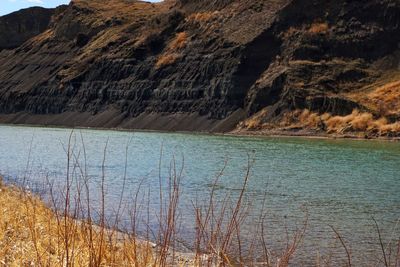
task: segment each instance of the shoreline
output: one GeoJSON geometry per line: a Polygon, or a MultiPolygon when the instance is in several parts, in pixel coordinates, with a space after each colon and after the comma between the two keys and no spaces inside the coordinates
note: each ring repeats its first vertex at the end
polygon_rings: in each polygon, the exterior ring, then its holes
{"type": "MultiPolygon", "coordinates": [[[[12,230],[18,232],[15,228],[26,230],[36,224],[43,224],[43,217],[48,224],[58,223],[54,221],[57,216],[58,212],[54,211],[52,207],[41,198],[40,194],[27,190],[16,184],[7,183],[2,175],[0,175],[0,204],[4,207],[0,214],[4,215],[0,217],[0,245],[4,238],[10,238],[6,235],[2,235],[3,231],[2,226],[7,225],[7,231],[12,230]],[[19,217],[23,214],[19,222],[14,221],[7,216],[8,212],[16,213],[19,217]],[[24,208],[13,211],[6,206],[14,203],[18,203],[24,208]],[[27,218],[28,210],[34,212],[32,222],[27,218]],[[7,202],[3,201],[6,197],[7,202]],[[18,222],[18,225],[13,225],[18,222]]],[[[126,243],[130,243],[143,253],[151,253],[150,257],[158,257],[162,249],[160,245],[144,237],[133,235],[131,233],[106,225],[102,226],[96,222],[75,218],[68,216],[65,217],[69,224],[75,225],[70,229],[90,228],[96,235],[103,232],[106,238],[104,242],[111,242],[107,245],[125,247],[126,243]]],[[[195,266],[196,257],[196,253],[188,249],[178,248],[169,248],[173,254],[168,254],[166,260],[175,264],[192,264],[184,266],[195,266]]],[[[18,236],[15,242],[22,246],[26,246],[33,241],[25,238],[27,237],[22,238],[18,236]]],[[[49,231],[43,235],[50,235],[50,238],[61,238],[55,233],[49,231]]],[[[39,239],[34,241],[38,243],[43,242],[43,239],[49,237],[35,237],[39,239]]],[[[0,250],[0,266],[4,260],[0,250]]],[[[38,248],[31,248],[32,251],[25,251],[25,253],[37,253],[33,250],[38,248]]],[[[205,254],[200,257],[206,258],[210,256],[205,254]]],[[[41,226],[44,230],[47,226],[41,226]]],[[[60,220],[64,218],[62,214],[60,220]]],[[[28,260],[27,258],[22,260],[28,260]]]]}
{"type": "Polygon", "coordinates": [[[224,132],[202,131],[171,130],[141,129],[143,128],[106,127],[75,126],[43,124],[32,124],[0,123],[0,126],[42,128],[64,129],[79,130],[87,130],[110,131],[133,133],[137,132],[142,133],[152,133],[175,134],[201,135],[210,136],[240,137],[273,138],[300,138],[305,139],[328,140],[340,140],[363,141],[375,141],[396,142],[400,142],[400,137],[394,137],[380,136],[376,137],[372,136],[365,137],[357,135],[354,133],[343,135],[323,133],[307,130],[293,131],[275,130],[277,129],[270,130],[252,131],[235,129],[231,131],[224,132]]]}
{"type": "Polygon", "coordinates": [[[303,130],[299,132],[278,130],[269,130],[267,131],[246,131],[240,132],[242,131],[232,133],[232,135],[237,136],[267,137],[288,138],[300,138],[309,139],[332,140],[342,140],[365,141],[379,141],[396,142],[400,142],[400,137],[390,137],[382,136],[374,137],[368,136],[370,137],[365,137],[359,136],[355,134],[340,135],[336,134],[318,133],[311,131],[303,130]]]}

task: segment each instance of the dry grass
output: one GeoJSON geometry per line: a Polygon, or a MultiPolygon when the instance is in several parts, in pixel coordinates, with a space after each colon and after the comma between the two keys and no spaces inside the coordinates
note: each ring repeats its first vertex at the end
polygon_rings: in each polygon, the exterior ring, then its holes
{"type": "Polygon", "coordinates": [[[175,53],[170,53],[172,54],[162,54],[158,59],[156,63],[156,67],[157,69],[167,65],[170,65],[176,62],[176,61],[179,57],[179,54],[175,53]]]}
{"type": "Polygon", "coordinates": [[[346,131],[364,132],[366,131],[377,130],[379,131],[382,126],[387,124],[387,120],[385,118],[381,118],[376,120],[371,113],[365,112],[359,112],[358,110],[354,110],[352,113],[346,116],[335,116],[331,117],[325,121],[327,128],[328,132],[342,133],[346,131]]]}
{"type": "Polygon", "coordinates": [[[16,188],[0,185],[0,266],[129,266],[147,266],[154,262],[153,251],[150,243],[143,242],[139,243],[132,239],[127,235],[118,234],[111,230],[105,231],[99,227],[95,227],[87,222],[74,220],[69,217],[63,219],[46,206],[40,199],[16,188]]]}
{"type": "Polygon", "coordinates": [[[368,103],[373,105],[381,115],[386,116],[393,114],[400,114],[400,80],[388,83],[380,87],[366,95],[363,100],[368,103]]]}
{"type": "Polygon", "coordinates": [[[185,48],[187,44],[188,38],[188,36],[186,32],[181,32],[176,34],[175,38],[169,43],[165,50],[159,57],[155,65],[156,69],[158,69],[164,66],[170,65],[176,62],[176,61],[180,56],[180,55],[179,51],[185,48]]]}
{"type": "Polygon", "coordinates": [[[318,117],[318,114],[310,112],[307,108],[306,110],[303,110],[299,116],[299,121],[304,125],[311,128],[316,128],[319,126],[321,119],[319,115],[318,117]]]}
{"type": "Polygon", "coordinates": [[[173,51],[179,50],[184,48],[185,47],[187,42],[188,36],[186,32],[179,32],[181,33],[177,33],[175,37],[170,43],[168,46],[168,50],[173,51]]]}
{"type": "Polygon", "coordinates": [[[400,71],[390,71],[373,84],[361,89],[347,94],[346,97],[356,102],[360,103],[381,116],[400,116],[400,71]]]}
{"type": "Polygon", "coordinates": [[[347,132],[363,132],[361,133],[373,132],[382,136],[390,134],[396,134],[400,133],[400,123],[396,122],[391,125],[385,117],[381,117],[377,119],[370,113],[366,112],[361,112],[355,108],[351,114],[344,116],[332,116],[331,114],[327,113],[321,115],[307,110],[293,112],[292,116],[296,117],[300,127],[318,129],[324,128],[329,133],[336,133],[341,134],[347,132]]]}
{"type": "Polygon", "coordinates": [[[396,123],[388,124],[387,124],[380,126],[380,130],[382,134],[397,133],[399,133],[400,131],[400,122],[394,122],[396,123]]]}
{"type": "Polygon", "coordinates": [[[266,111],[264,110],[254,115],[248,119],[242,122],[238,126],[239,129],[254,131],[275,128],[282,128],[286,129],[291,128],[300,128],[321,131],[325,131],[331,134],[341,134],[350,132],[354,133],[371,134],[375,136],[396,136],[400,134],[400,122],[390,123],[388,119],[384,116],[376,118],[372,113],[366,112],[361,112],[355,108],[352,113],[345,116],[335,116],[329,113],[320,114],[306,109],[302,110],[297,110],[290,112],[286,112],[282,117],[278,124],[265,123],[266,111]]]}
{"type": "MultiPolygon", "coordinates": [[[[180,179],[177,175],[171,183],[170,192],[166,195],[160,192],[160,198],[169,201],[165,209],[161,209],[159,213],[160,227],[163,233],[159,236],[157,250],[151,242],[140,241],[133,235],[120,232],[111,228],[105,228],[103,224],[95,225],[89,220],[77,220],[49,208],[37,197],[16,187],[0,185],[0,266],[132,266],[140,267],[147,266],[208,267],[221,266],[245,266],[245,263],[237,259],[237,255],[231,254],[236,245],[240,236],[240,225],[247,214],[244,201],[244,196],[249,179],[250,169],[250,164],[238,199],[232,202],[226,198],[221,204],[214,201],[218,179],[223,175],[223,169],[215,182],[208,202],[205,206],[198,204],[194,204],[196,215],[196,236],[194,253],[189,257],[175,251],[173,247],[177,224],[177,208],[180,192],[180,179]]],[[[268,267],[275,263],[280,267],[287,267],[295,251],[303,239],[306,227],[293,234],[293,240],[288,240],[289,248],[279,254],[279,258],[272,258],[264,240],[264,250],[268,259],[268,267]]],[[[265,228],[264,222],[256,231],[260,234],[265,228]]],[[[243,251],[239,250],[239,254],[248,255],[243,251]]]]}
{"type": "Polygon", "coordinates": [[[267,125],[264,124],[263,121],[267,114],[267,110],[265,109],[262,110],[253,116],[242,122],[237,126],[242,129],[253,130],[260,130],[266,127],[267,125]]]}
{"type": "Polygon", "coordinates": [[[251,118],[245,121],[241,126],[249,130],[258,130],[262,128],[262,123],[260,119],[256,117],[251,117],[251,118]]]}
{"type": "Polygon", "coordinates": [[[328,23],[324,22],[323,23],[319,22],[316,22],[309,26],[308,33],[313,34],[325,34],[329,30],[329,26],[328,23]]]}
{"type": "Polygon", "coordinates": [[[64,82],[81,74],[87,68],[87,62],[93,58],[103,58],[107,53],[107,57],[112,57],[119,53],[123,53],[125,51],[113,48],[111,44],[116,44],[120,42],[126,42],[126,39],[140,43],[141,36],[137,36],[141,32],[149,32],[153,29],[146,29],[147,25],[155,18],[161,15],[170,12],[170,8],[174,5],[173,1],[163,1],[159,3],[152,3],[144,1],[131,1],[111,0],[107,1],[101,0],[75,0],[70,3],[78,8],[78,10],[85,10],[85,12],[72,13],[72,8],[65,14],[60,14],[56,19],[58,25],[55,30],[56,34],[59,28],[62,35],[65,28],[69,27],[71,16],[73,16],[74,23],[80,23],[82,29],[96,29],[94,28],[102,29],[99,33],[91,38],[87,45],[81,48],[78,54],[69,61],[69,67],[61,70],[59,74],[64,82]],[[131,32],[131,28],[137,29],[131,32]]]}
{"type": "Polygon", "coordinates": [[[167,11],[172,4],[171,1],[164,1],[160,3],[151,3],[143,1],[132,1],[110,0],[106,1],[98,0],[74,0],[74,5],[83,8],[94,10],[99,19],[101,18],[105,20],[112,18],[118,18],[129,21],[133,21],[139,18],[147,18],[158,13],[167,11]]]}
{"type": "Polygon", "coordinates": [[[186,20],[189,22],[202,23],[210,21],[219,15],[219,12],[217,11],[213,11],[215,12],[204,12],[194,13],[188,16],[186,20]]]}

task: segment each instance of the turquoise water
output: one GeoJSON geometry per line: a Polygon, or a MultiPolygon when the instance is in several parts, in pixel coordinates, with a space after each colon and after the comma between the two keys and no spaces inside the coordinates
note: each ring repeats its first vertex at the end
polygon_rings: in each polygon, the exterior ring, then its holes
{"type": "MultiPolygon", "coordinates": [[[[308,264],[315,263],[318,253],[324,257],[332,256],[343,260],[344,254],[329,225],[339,230],[352,249],[354,261],[360,265],[377,266],[379,253],[379,245],[372,217],[379,222],[385,241],[400,237],[400,143],[390,142],[338,140],[316,140],[297,138],[272,138],[238,137],[171,133],[110,131],[100,130],[75,130],[72,134],[70,129],[0,126],[0,173],[19,184],[26,177],[28,186],[39,188],[45,181],[44,176],[60,185],[64,182],[67,163],[66,149],[70,135],[75,157],[85,166],[94,186],[94,197],[101,181],[103,156],[106,146],[105,175],[108,208],[112,210],[118,206],[126,170],[124,201],[129,202],[140,184],[143,191],[150,195],[152,212],[157,213],[159,202],[158,194],[160,170],[162,181],[166,180],[174,157],[177,171],[182,168],[181,233],[189,238],[193,231],[191,206],[193,200],[207,197],[215,176],[227,165],[217,187],[217,196],[221,199],[228,195],[237,196],[242,185],[250,157],[252,165],[246,199],[250,201],[250,222],[258,218],[263,198],[266,206],[269,238],[272,247],[278,249],[285,245],[285,228],[292,230],[302,225],[307,213],[309,220],[305,239],[297,256],[308,264]],[[83,164],[83,140],[87,161],[83,164]]],[[[247,222],[242,228],[248,231],[251,239],[251,228],[247,222]]]]}

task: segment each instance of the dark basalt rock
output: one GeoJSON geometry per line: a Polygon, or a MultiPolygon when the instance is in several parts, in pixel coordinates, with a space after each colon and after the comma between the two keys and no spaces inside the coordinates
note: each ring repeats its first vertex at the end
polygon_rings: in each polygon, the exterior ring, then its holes
{"type": "Polygon", "coordinates": [[[76,38],[75,44],[77,45],[75,46],[81,47],[85,46],[89,41],[90,40],[89,36],[83,33],[79,33],[76,38]]]}
{"type": "MultiPolygon", "coordinates": [[[[25,113],[43,115],[63,114],[68,112],[98,114],[112,110],[126,120],[147,114],[196,114],[211,121],[223,120],[242,109],[249,116],[267,107],[272,111],[271,120],[285,111],[300,108],[343,115],[350,113],[355,108],[368,109],[344,97],[344,93],[352,92],[376,81],[386,70],[374,67],[376,62],[387,61],[394,68],[400,65],[399,58],[392,55],[399,51],[400,35],[400,2],[396,0],[331,1],[307,0],[245,0],[241,1],[223,0],[190,1],[186,0],[156,4],[113,0],[107,9],[98,8],[102,1],[75,1],[51,18],[54,11],[24,11],[10,15],[26,22],[33,17],[41,23],[19,35],[15,33],[15,27],[2,27],[2,22],[11,19],[7,16],[0,18],[0,36],[13,36],[9,39],[0,38],[0,48],[16,48],[0,54],[0,114],[25,113]],[[110,11],[117,2],[130,12],[122,13],[120,9],[110,15],[110,11]],[[310,30],[314,24],[322,24],[321,29],[310,30]],[[167,59],[167,63],[159,64],[162,58],[167,59]],[[175,40],[183,32],[180,43],[175,40]]],[[[237,121],[243,116],[234,116],[237,121]]],[[[197,127],[190,125],[191,131],[197,127]]]]}
{"type": "Polygon", "coordinates": [[[177,2],[180,7],[185,9],[187,10],[191,10],[197,12],[203,10],[216,10],[221,9],[234,2],[236,1],[234,0],[178,0],[177,2]]]}
{"type": "Polygon", "coordinates": [[[0,51],[3,49],[11,49],[15,48],[19,46],[29,39],[45,31],[48,27],[50,23],[51,19],[55,11],[54,9],[48,9],[37,7],[26,9],[1,17],[0,18],[0,51]]]}

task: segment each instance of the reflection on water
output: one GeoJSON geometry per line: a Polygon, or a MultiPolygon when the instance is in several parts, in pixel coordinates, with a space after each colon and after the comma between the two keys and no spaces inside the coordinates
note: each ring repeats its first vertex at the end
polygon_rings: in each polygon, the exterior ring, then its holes
{"type": "MultiPolygon", "coordinates": [[[[246,197],[251,205],[250,221],[258,218],[261,203],[265,198],[268,215],[268,226],[269,240],[278,247],[285,244],[285,228],[293,229],[302,224],[307,213],[309,217],[306,239],[298,254],[303,262],[315,263],[317,252],[343,254],[329,224],[338,229],[352,247],[354,261],[361,264],[376,260],[375,253],[380,250],[372,217],[377,219],[382,229],[382,235],[387,239],[399,237],[400,199],[400,144],[388,142],[336,140],[315,140],[296,138],[258,138],[146,132],[134,132],[83,130],[76,130],[72,136],[73,150],[83,163],[83,138],[87,161],[85,165],[93,185],[98,187],[101,177],[101,169],[104,149],[108,141],[105,167],[107,195],[107,205],[111,211],[119,203],[125,168],[125,159],[127,159],[126,192],[123,198],[128,202],[140,184],[146,192],[150,191],[151,207],[154,211],[158,210],[159,200],[159,163],[161,155],[161,179],[167,179],[173,157],[179,170],[183,166],[183,192],[181,202],[183,221],[180,232],[189,237],[193,231],[191,204],[194,199],[200,200],[208,195],[217,174],[226,166],[216,188],[216,195],[219,199],[239,194],[247,168],[249,156],[252,163],[251,176],[246,197]],[[128,145],[127,158],[125,152],[128,145]]],[[[45,175],[60,183],[65,179],[66,163],[66,149],[71,130],[64,129],[0,126],[0,173],[14,178],[29,177],[30,186],[42,183],[45,175]]],[[[243,231],[251,231],[250,223],[243,225],[243,231]]]]}

